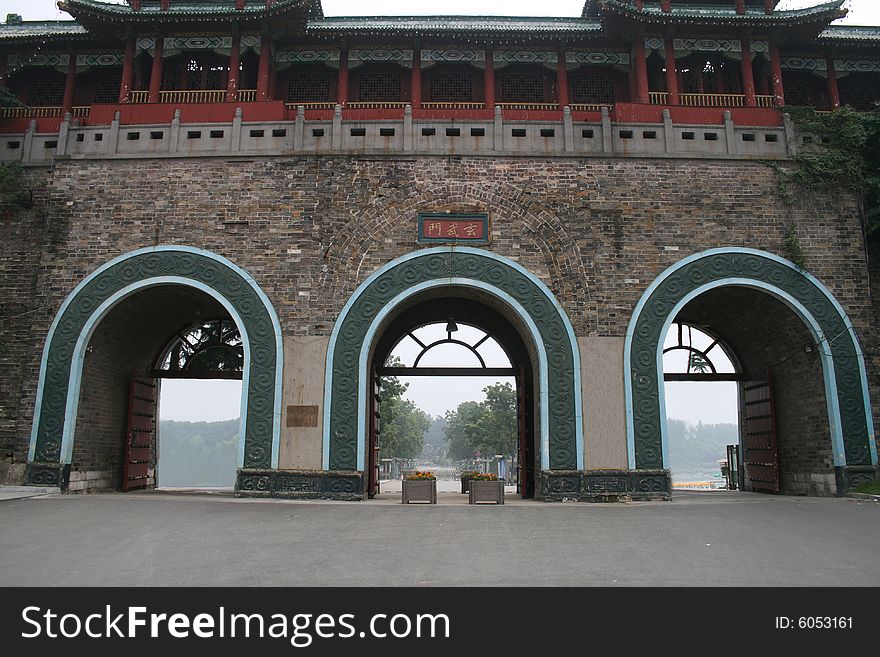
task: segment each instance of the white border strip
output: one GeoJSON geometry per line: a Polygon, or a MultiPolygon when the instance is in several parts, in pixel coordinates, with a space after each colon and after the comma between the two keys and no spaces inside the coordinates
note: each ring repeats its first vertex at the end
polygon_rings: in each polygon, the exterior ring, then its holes
{"type": "MultiPolygon", "coordinates": [[[[342,326],[349,312],[362,293],[380,276],[397,266],[415,258],[425,257],[438,254],[465,253],[489,258],[514,269],[526,277],[541,290],[557,310],[567,331],[573,355],[576,437],[576,468],[582,471],[584,458],[583,431],[583,406],[579,349],[573,328],[562,306],[543,282],[516,262],[485,250],[468,247],[453,247],[445,246],[420,250],[407,254],[388,263],[373,273],[356,289],[343,308],[334,326],[328,348],[325,376],[325,396],[322,454],[322,468],[329,471],[330,419],[332,399],[333,361],[336,343],[342,326]]],[[[542,435],[542,467],[549,468],[549,451],[546,455],[546,466],[544,450],[545,445],[549,450],[549,440],[545,441],[543,431],[550,431],[545,416],[549,413],[545,401],[548,396],[547,388],[542,381],[541,399],[542,435]]],[[[463,281],[458,284],[488,290],[492,287],[482,282],[465,279],[436,279],[438,285],[450,285],[452,281],[463,281]]],[[[364,448],[364,423],[358,428],[358,467],[362,470],[362,456],[364,448]]],[[[359,410],[364,409],[367,381],[362,374],[358,392],[359,410]]],[[[533,338],[539,349],[543,351],[543,343],[529,316],[527,323],[534,332],[533,338]]],[[[503,291],[492,288],[500,294],[499,299],[510,299],[508,305],[517,312],[517,303],[503,291]]],[[[396,297],[394,303],[415,293],[420,286],[413,286],[396,297]]],[[[361,355],[363,359],[363,348],[368,350],[373,336],[370,332],[365,339],[361,355]]],[[[545,370],[548,365],[544,362],[538,365],[545,370]]],[[[376,330],[371,323],[370,331],[376,330]]]]}
{"type": "MultiPolygon", "coordinates": [[[[233,271],[250,285],[258,295],[273,323],[276,343],[275,400],[273,414],[273,430],[271,464],[273,469],[278,467],[280,442],[283,360],[283,347],[280,324],[274,308],[266,295],[252,276],[226,258],[206,250],[184,246],[159,246],[140,249],[122,255],[100,266],[79,283],[63,302],[50,327],[43,349],[29,451],[28,461],[34,460],[49,350],[60,320],[78,293],[101,273],[125,260],[148,253],[163,252],[180,252],[196,254],[216,261],[233,271]]],[[[239,468],[243,465],[244,434],[248,387],[249,345],[241,319],[222,295],[212,288],[190,278],[172,276],[153,278],[134,283],[126,288],[129,294],[145,286],[140,284],[149,281],[163,280],[200,289],[217,299],[233,316],[243,336],[246,351],[242,384],[242,420],[239,449],[239,468]]],[[[81,380],[82,354],[75,350],[71,366],[71,377],[68,389],[62,441],[62,463],[70,463],[81,380]]],[[[85,349],[96,325],[109,309],[124,298],[119,291],[92,313],[77,343],[78,350],[82,344],[85,349]]]]}

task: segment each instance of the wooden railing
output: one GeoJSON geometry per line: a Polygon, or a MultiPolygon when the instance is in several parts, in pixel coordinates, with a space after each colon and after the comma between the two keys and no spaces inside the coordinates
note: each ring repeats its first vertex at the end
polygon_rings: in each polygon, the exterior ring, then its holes
{"type": "Polygon", "coordinates": [[[497,106],[503,109],[515,110],[538,111],[558,111],[560,106],[556,103],[496,103],[497,106]]]}
{"type": "Polygon", "coordinates": [[[210,103],[218,103],[225,102],[226,96],[226,89],[220,90],[196,90],[160,91],[160,103],[178,103],[187,104],[210,103]]]}
{"type": "Polygon", "coordinates": [[[738,94],[703,94],[683,93],[679,95],[681,106],[698,107],[745,107],[745,96],[738,94]]]}
{"type": "Polygon", "coordinates": [[[301,106],[306,110],[335,110],[336,102],[287,102],[285,107],[289,110],[293,110],[295,111],[301,106]]]}
{"type": "Polygon", "coordinates": [[[669,94],[666,92],[650,92],[650,100],[651,104],[660,105],[668,105],[669,101],[669,94]]]}
{"type": "MultiPolygon", "coordinates": [[[[741,94],[715,94],[681,93],[679,97],[679,105],[691,107],[746,107],[746,96],[741,94]]],[[[665,92],[650,92],[650,103],[657,105],[669,105],[669,94],[665,92]]],[[[771,108],[775,106],[774,96],[756,95],[756,106],[760,108],[771,108]]]]}
{"type": "Polygon", "coordinates": [[[91,108],[90,106],[79,106],[72,108],[72,116],[78,118],[85,118],[89,116],[91,108]]]}
{"type": "MultiPolygon", "coordinates": [[[[179,103],[183,104],[198,103],[216,103],[225,102],[227,91],[223,89],[217,90],[190,90],[160,91],[159,96],[159,103],[179,103]]],[[[130,92],[130,104],[145,104],[149,102],[149,91],[141,90],[130,92]]],[[[237,95],[237,102],[256,102],[256,92],[255,88],[252,90],[238,90],[237,95]]]]}
{"type": "Polygon", "coordinates": [[[601,112],[603,108],[613,109],[613,105],[607,104],[574,103],[569,105],[571,111],[592,112],[601,112]]]}
{"type": "Polygon", "coordinates": [[[421,105],[422,109],[443,110],[480,110],[485,108],[485,103],[481,102],[422,102],[421,105]]]}
{"type": "Polygon", "coordinates": [[[62,107],[28,107],[7,107],[0,109],[2,118],[52,118],[61,117],[62,107]]]}
{"type": "Polygon", "coordinates": [[[402,109],[409,103],[394,101],[389,101],[367,102],[358,101],[356,102],[348,102],[345,107],[349,109],[402,109]]]}

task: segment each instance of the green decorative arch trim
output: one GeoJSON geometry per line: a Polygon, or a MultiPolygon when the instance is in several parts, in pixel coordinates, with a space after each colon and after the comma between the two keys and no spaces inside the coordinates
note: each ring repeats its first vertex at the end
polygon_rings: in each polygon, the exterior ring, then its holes
{"type": "Polygon", "coordinates": [[[104,315],[119,301],[147,286],[165,284],[180,284],[199,288],[219,300],[230,313],[241,331],[245,347],[245,362],[243,376],[242,427],[239,460],[240,467],[259,468],[276,467],[280,421],[281,370],[283,362],[280,325],[269,300],[250,275],[221,256],[191,247],[154,247],[126,254],[105,264],[78,285],[62,305],[48,333],[42,358],[29,456],[29,462],[36,464],[64,464],[70,462],[82,371],[82,356],[92,331],[104,315]]]}
{"type": "Polygon", "coordinates": [[[516,305],[525,313],[524,321],[534,326],[532,340],[539,340],[538,350],[545,353],[546,363],[541,364],[546,373],[540,384],[546,391],[546,430],[548,455],[543,467],[555,470],[577,469],[582,463],[582,441],[579,354],[571,325],[552,293],[533,275],[516,263],[483,250],[464,247],[441,247],[417,252],[390,263],[369,277],[357,290],[343,309],[332,334],[328,354],[324,432],[324,468],[336,471],[358,470],[361,466],[363,450],[359,450],[364,415],[362,390],[365,386],[362,355],[374,337],[373,332],[383,310],[395,300],[431,287],[464,284],[495,290],[506,299],[509,306],[516,305]]]}
{"type": "Polygon", "coordinates": [[[648,469],[664,467],[665,423],[660,390],[662,378],[661,345],[665,328],[684,303],[707,289],[724,285],[746,285],[765,290],[783,300],[798,313],[811,329],[824,359],[824,372],[836,466],[869,466],[878,462],[863,357],[851,323],[840,305],[820,282],[788,261],[771,254],[749,249],[715,249],[686,258],[661,274],[644,294],[635,311],[627,333],[625,351],[628,444],[630,467],[648,469]]]}

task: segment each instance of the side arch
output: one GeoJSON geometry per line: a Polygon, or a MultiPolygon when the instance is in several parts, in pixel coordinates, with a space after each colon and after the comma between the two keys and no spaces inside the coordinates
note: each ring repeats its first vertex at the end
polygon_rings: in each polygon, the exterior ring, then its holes
{"type": "MultiPolygon", "coordinates": [[[[629,467],[638,469],[663,468],[667,463],[666,423],[662,381],[662,342],[669,325],[685,304],[707,290],[727,285],[758,288],[783,301],[804,321],[815,339],[822,362],[835,466],[839,468],[858,466],[869,469],[877,465],[877,454],[863,353],[851,322],[842,307],[822,283],[787,260],[766,252],[741,248],[712,249],[684,259],[663,272],[644,293],[635,310],[627,331],[624,354],[629,467]]],[[[848,477],[847,486],[855,485],[867,475],[853,471],[848,477]]]]}
{"type": "Polygon", "coordinates": [[[403,300],[424,290],[437,287],[476,287],[500,300],[528,326],[538,354],[541,385],[542,468],[550,470],[574,470],[583,468],[583,439],[579,351],[572,327],[563,309],[550,291],[540,280],[516,263],[486,251],[467,247],[439,247],[415,252],[391,262],[374,273],[357,289],[343,309],[332,333],[328,352],[325,389],[329,398],[324,407],[323,466],[325,470],[363,470],[364,414],[369,350],[382,319],[403,300]]]}
{"type": "Polygon", "coordinates": [[[280,427],[281,381],[283,358],[280,324],[272,304],[251,275],[223,257],[208,251],[185,246],[160,246],[133,251],[106,263],[83,280],[64,301],[49,330],[43,351],[29,452],[28,483],[44,485],[62,484],[61,469],[70,464],[85,351],[92,333],[100,321],[116,304],[141,289],[166,284],[190,286],[207,293],[223,305],[236,322],[242,334],[245,354],[239,456],[239,468],[260,468],[277,467],[280,427]]]}

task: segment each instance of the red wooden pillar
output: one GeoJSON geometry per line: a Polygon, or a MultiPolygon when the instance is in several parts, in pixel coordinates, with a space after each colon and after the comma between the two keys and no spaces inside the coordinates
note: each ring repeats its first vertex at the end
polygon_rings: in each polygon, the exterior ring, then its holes
{"type": "Polygon", "coordinates": [[[131,93],[133,85],[134,71],[134,63],[136,47],[136,39],[130,38],[126,43],[123,65],[122,75],[119,100],[120,103],[129,103],[131,99],[131,93]]]}
{"type": "Polygon", "coordinates": [[[764,0],[765,14],[772,14],[774,10],[774,6],[775,4],[774,0],[764,0]]]}
{"type": "Polygon", "coordinates": [[[76,83],[76,63],[77,57],[76,53],[71,53],[68,65],[65,83],[61,114],[62,118],[66,113],[72,112],[76,83]]]}
{"type": "Polygon", "coordinates": [[[680,101],[677,71],[677,65],[674,47],[674,40],[668,37],[665,41],[666,69],[666,76],[668,96],[668,105],[679,105],[680,101]]]}
{"type": "Polygon", "coordinates": [[[265,34],[261,39],[261,47],[259,61],[257,84],[257,101],[267,101],[269,98],[269,85],[271,50],[271,39],[265,34]]]}
{"type": "Polygon", "coordinates": [[[646,48],[644,38],[640,36],[636,39],[635,50],[635,58],[636,96],[636,102],[646,104],[650,103],[650,97],[648,84],[647,61],[646,48]]]}
{"type": "Polygon", "coordinates": [[[635,0],[635,6],[637,10],[641,11],[644,7],[643,0],[635,0]]]}
{"type": "Polygon", "coordinates": [[[229,74],[227,83],[226,102],[235,102],[237,99],[241,61],[241,37],[237,33],[233,38],[229,66],[229,74]]]}
{"type": "Polygon", "coordinates": [[[746,14],[745,0],[735,0],[735,6],[737,14],[746,14]]]}
{"type": "Polygon", "coordinates": [[[569,82],[567,73],[566,52],[563,50],[558,53],[557,70],[557,76],[558,98],[559,109],[563,109],[570,104],[569,82]]]}
{"type": "Polygon", "coordinates": [[[827,82],[827,87],[830,106],[832,110],[840,109],[841,105],[837,76],[833,58],[829,57],[827,60],[827,71],[828,75],[827,82]]]}
{"type": "Polygon", "coordinates": [[[164,37],[157,36],[155,42],[148,97],[148,103],[160,103],[160,95],[163,75],[164,57],[164,37]]]}
{"type": "Polygon", "coordinates": [[[340,51],[340,61],[337,85],[337,93],[336,104],[344,107],[348,101],[348,84],[349,80],[348,59],[348,50],[343,47],[340,51]]]}
{"type": "Polygon", "coordinates": [[[484,86],[484,101],[485,109],[494,111],[496,102],[495,87],[494,52],[492,48],[486,48],[485,53],[484,86]]]}
{"type": "Polygon", "coordinates": [[[268,100],[273,100],[276,96],[276,83],[277,79],[276,72],[276,66],[274,61],[274,57],[270,57],[269,72],[268,97],[268,100]]]}
{"type": "Polygon", "coordinates": [[[413,109],[419,109],[421,106],[422,91],[421,64],[420,50],[417,45],[413,51],[413,60],[411,79],[411,87],[410,104],[413,109]]]}
{"type": "Polygon", "coordinates": [[[751,54],[751,45],[749,40],[742,40],[742,73],[743,91],[745,98],[745,106],[750,107],[757,107],[754,77],[751,54]]]}
{"type": "Polygon", "coordinates": [[[671,12],[671,0],[661,0],[661,8],[663,12],[671,12]]]}
{"type": "Polygon", "coordinates": [[[770,42],[771,74],[772,79],[774,100],[777,107],[784,107],[785,103],[784,90],[782,76],[781,60],[779,50],[777,44],[770,42]]]}

